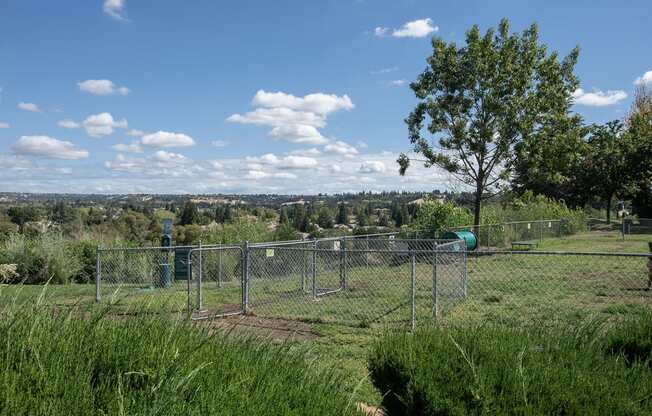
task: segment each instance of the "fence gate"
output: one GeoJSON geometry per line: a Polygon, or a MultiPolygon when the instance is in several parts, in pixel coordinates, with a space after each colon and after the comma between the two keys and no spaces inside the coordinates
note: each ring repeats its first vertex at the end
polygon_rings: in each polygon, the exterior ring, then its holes
{"type": "Polygon", "coordinates": [[[201,247],[190,250],[188,256],[189,260],[188,277],[188,307],[194,319],[201,319],[239,314],[244,312],[245,301],[244,296],[245,291],[243,278],[245,260],[241,246],[221,246],[219,247],[201,247]]]}

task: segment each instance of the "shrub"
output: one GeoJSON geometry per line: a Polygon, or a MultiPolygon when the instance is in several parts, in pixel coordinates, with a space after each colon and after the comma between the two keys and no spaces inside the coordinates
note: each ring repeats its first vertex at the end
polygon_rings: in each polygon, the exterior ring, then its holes
{"type": "Polygon", "coordinates": [[[472,223],[472,217],[470,213],[467,209],[458,207],[451,203],[447,202],[442,203],[434,200],[427,199],[420,208],[417,213],[413,226],[416,230],[420,231],[420,235],[424,238],[436,238],[441,231],[453,227],[467,225],[472,223]]]}
{"type": "Polygon", "coordinates": [[[75,258],[79,265],[76,273],[71,276],[72,280],[77,283],[88,283],[94,281],[96,262],[96,252],[99,242],[87,240],[80,241],[68,241],[66,249],[69,258],[75,258]]]}
{"type": "Polygon", "coordinates": [[[11,264],[16,264],[16,270],[19,277],[15,277],[9,281],[15,283],[18,279],[29,284],[44,283],[49,281],[53,283],[67,283],[71,281],[72,276],[76,275],[82,267],[78,258],[69,255],[66,249],[66,240],[59,234],[46,234],[33,238],[29,238],[21,234],[13,234],[3,245],[0,254],[0,263],[11,264]]]}
{"type": "Polygon", "coordinates": [[[425,415],[440,414],[455,415],[532,414],[603,414],[642,415],[652,413],[652,374],[648,367],[637,362],[627,366],[621,358],[605,357],[594,328],[590,331],[565,329],[512,328],[495,326],[486,326],[478,328],[422,328],[413,333],[401,332],[389,333],[376,343],[369,357],[369,366],[373,382],[384,395],[384,404],[390,415],[425,415]]]}

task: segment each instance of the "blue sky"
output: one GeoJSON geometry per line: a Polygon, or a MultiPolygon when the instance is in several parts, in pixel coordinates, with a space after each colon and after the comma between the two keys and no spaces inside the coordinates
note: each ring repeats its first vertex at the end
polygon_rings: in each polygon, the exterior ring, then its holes
{"type": "Polygon", "coordinates": [[[518,32],[533,22],[538,22],[542,41],[563,55],[577,44],[582,48],[576,71],[582,82],[574,108],[590,122],[602,122],[624,116],[630,104],[635,81],[652,83],[652,5],[645,1],[616,2],[598,1],[482,1],[448,2],[408,0],[253,1],[97,0],[72,1],[2,0],[0,10],[0,191],[44,192],[307,193],[394,189],[424,190],[456,188],[443,171],[416,167],[405,178],[397,175],[396,155],[409,149],[404,119],[416,102],[407,84],[424,69],[432,35],[462,44],[465,30],[477,23],[483,30],[507,16],[518,32]]]}

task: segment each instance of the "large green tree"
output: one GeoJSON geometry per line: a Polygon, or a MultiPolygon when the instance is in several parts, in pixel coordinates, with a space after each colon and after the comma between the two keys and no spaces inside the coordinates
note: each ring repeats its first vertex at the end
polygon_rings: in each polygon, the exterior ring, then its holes
{"type": "Polygon", "coordinates": [[[636,92],[630,113],[626,120],[627,129],[636,149],[629,157],[629,168],[636,185],[632,198],[632,203],[636,213],[643,218],[652,218],[652,88],[644,86],[639,86],[636,92]]]}
{"type": "Polygon", "coordinates": [[[636,142],[631,134],[627,133],[622,122],[614,120],[602,125],[594,125],[588,141],[589,151],[585,161],[585,170],[587,179],[584,183],[585,187],[601,198],[606,207],[608,224],[611,220],[611,211],[612,201],[615,196],[622,198],[633,193],[636,187],[635,172],[630,165],[632,161],[631,157],[636,153],[636,142]]]}
{"type": "MultiPolygon", "coordinates": [[[[509,178],[513,167],[515,144],[542,131],[553,121],[566,117],[571,95],[578,85],[573,69],[579,53],[578,48],[573,49],[568,56],[560,60],[555,52],[549,53],[546,46],[539,42],[537,25],[533,25],[521,33],[509,33],[509,22],[504,18],[496,29],[490,29],[483,35],[476,25],[466,33],[466,44],[461,47],[437,37],[432,40],[433,53],[427,60],[428,66],[411,87],[419,101],[406,120],[410,141],[419,161],[429,167],[438,165],[474,189],[474,224],[480,224],[480,210],[483,199],[490,197],[501,183],[509,178]]],[[[404,174],[411,161],[409,155],[403,154],[399,158],[400,173],[404,174]]]]}

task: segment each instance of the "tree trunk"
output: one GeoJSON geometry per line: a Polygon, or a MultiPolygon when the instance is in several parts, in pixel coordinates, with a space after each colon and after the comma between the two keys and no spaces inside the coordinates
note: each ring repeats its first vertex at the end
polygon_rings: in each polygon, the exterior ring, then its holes
{"type": "Polygon", "coordinates": [[[607,199],[607,213],[606,211],[607,224],[611,224],[611,207],[612,195],[609,195],[607,199]]]}
{"type": "Polygon", "coordinates": [[[479,233],[479,227],[481,219],[481,205],[483,189],[479,183],[476,188],[474,202],[474,232],[478,237],[479,233]]]}

